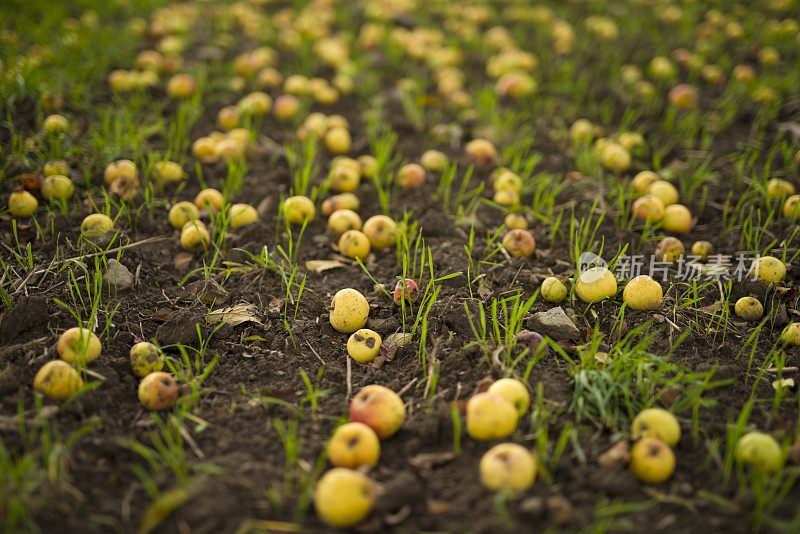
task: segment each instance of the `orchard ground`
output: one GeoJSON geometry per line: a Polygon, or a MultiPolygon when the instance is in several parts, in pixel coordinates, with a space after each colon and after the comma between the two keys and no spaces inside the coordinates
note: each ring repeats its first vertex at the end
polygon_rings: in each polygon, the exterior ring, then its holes
{"type": "Polygon", "coordinates": [[[324,448],[334,429],[347,420],[349,400],[364,385],[381,384],[401,394],[408,416],[400,431],[382,442],[379,464],[368,475],[383,488],[360,532],[642,531],[800,531],[797,347],[781,340],[782,329],[796,319],[800,273],[797,218],[767,186],[776,177],[798,186],[800,50],[796,1],[776,0],[749,2],[387,2],[114,2],[67,5],[43,3],[2,6],[0,162],[4,209],[0,216],[0,444],[0,527],[10,532],[299,532],[331,530],[315,515],[311,497],[317,479],[329,468],[324,448]],[[361,262],[342,256],[320,210],[330,191],[331,147],[303,129],[311,112],[344,117],[352,142],[346,156],[375,156],[379,171],[356,188],[361,219],[385,213],[400,225],[395,247],[373,251],[361,262]],[[539,470],[533,487],[515,496],[481,486],[477,464],[491,445],[468,437],[462,412],[467,399],[507,375],[525,381],[533,403],[508,439],[535,453],[539,470]],[[291,87],[259,73],[265,68],[327,82],[298,97],[296,114],[282,121],[272,112],[239,118],[251,135],[245,157],[201,157],[194,142],[219,129],[220,111],[255,90],[269,94],[273,103],[291,87]],[[682,432],[674,475],[664,483],[647,486],[607,453],[631,443],[631,420],[646,407],[663,407],[677,415],[682,432]],[[80,323],[92,329],[103,343],[100,357],[81,370],[85,387],[66,401],[49,400],[33,390],[34,375],[55,354],[57,336],[80,323]],[[201,213],[212,240],[200,251],[186,251],[167,215],[172,204],[192,200],[205,187],[222,191],[225,204],[246,203],[257,209],[257,221],[233,229],[225,213],[201,213]],[[156,341],[186,393],[172,409],[151,413],[140,405],[128,351],[139,341],[156,341]],[[369,365],[347,360],[347,335],[332,329],[328,317],[332,295],[342,288],[356,288],[371,302],[368,326],[384,338],[380,356],[369,365]],[[694,223],[686,234],[667,233],[661,223],[635,219],[633,176],[648,169],[673,184],[694,223]],[[617,296],[587,305],[575,295],[576,265],[590,252],[619,274],[617,296]],[[570,324],[550,331],[538,349],[517,340],[519,332],[539,328],[535,314],[557,307],[538,295],[542,281],[551,275],[563,280],[570,293],[561,305],[570,324]],[[709,241],[724,267],[686,277],[685,263],[650,262],[663,236],[678,236],[690,258],[693,242],[709,241]],[[734,461],[736,442],[750,429],[770,433],[782,446],[780,470],[764,475],[734,461]],[[644,273],[654,265],[664,298],[656,311],[634,311],[624,304],[622,291],[637,260],[644,273]],[[64,202],[47,202],[35,186],[47,162],[64,159],[76,192],[64,202]],[[444,171],[428,171],[421,187],[403,188],[394,182],[400,168],[432,148],[448,156],[444,171]],[[510,256],[502,246],[508,212],[522,214],[537,245],[530,257],[510,256]],[[170,65],[142,78],[154,49],[193,77],[197,86],[187,99],[167,96],[170,65]],[[503,207],[493,189],[493,172],[505,166],[521,177],[520,201],[503,207]],[[770,285],[743,275],[758,256],[775,256],[788,266],[784,278],[770,285]],[[307,195],[315,204],[317,216],[306,225],[288,225],[281,206],[292,195],[307,195]],[[135,162],[139,184],[126,189],[103,180],[107,165],[122,158],[135,162]],[[39,199],[33,217],[12,217],[4,199],[24,187],[39,199]],[[113,231],[98,241],[81,235],[81,221],[94,212],[113,219],[113,231]],[[497,148],[497,162],[481,166],[465,150],[472,139],[488,139],[497,148]],[[390,298],[398,278],[416,280],[421,298],[400,308],[390,298]],[[734,314],[734,304],[749,295],[763,305],[763,318],[747,322],[734,314]],[[604,159],[597,138],[613,139],[632,159],[627,167],[604,159]],[[150,171],[162,160],[177,161],[186,176],[176,181],[157,180],[150,171]],[[108,282],[110,259],[128,269],[130,288],[108,282]],[[140,73],[131,87],[110,86],[118,70],[140,73]],[[578,119],[590,120],[589,140],[572,134],[578,119]],[[68,119],[64,132],[50,119],[55,113],[68,119]]]}

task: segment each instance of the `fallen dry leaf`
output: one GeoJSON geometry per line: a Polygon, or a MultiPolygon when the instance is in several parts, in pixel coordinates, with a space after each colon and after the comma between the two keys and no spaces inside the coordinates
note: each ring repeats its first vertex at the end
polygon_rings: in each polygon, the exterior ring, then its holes
{"type": "Polygon", "coordinates": [[[345,266],[346,265],[337,260],[309,260],[304,264],[307,270],[316,272],[320,272],[345,266]]]}
{"type": "Polygon", "coordinates": [[[235,326],[245,322],[253,322],[261,325],[261,323],[257,316],[257,309],[254,305],[247,303],[241,303],[231,307],[214,310],[207,315],[207,319],[211,322],[223,322],[232,326],[235,326]]]}

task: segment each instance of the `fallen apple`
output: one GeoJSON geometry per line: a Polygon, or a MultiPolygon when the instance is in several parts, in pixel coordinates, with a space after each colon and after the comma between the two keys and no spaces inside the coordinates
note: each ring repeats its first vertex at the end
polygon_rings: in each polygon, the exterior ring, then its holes
{"type": "Polygon", "coordinates": [[[371,512],[375,498],[375,490],[372,481],[360,472],[341,467],[335,467],[324,474],[316,483],[313,497],[315,509],[321,520],[330,527],[341,528],[353,526],[364,520],[371,512]]]}
{"type": "Polygon", "coordinates": [[[534,252],[536,244],[533,235],[527,230],[519,229],[515,229],[508,232],[503,239],[503,246],[508,253],[513,256],[521,256],[525,257],[530,256],[534,252]]]}
{"type": "Polygon", "coordinates": [[[483,441],[489,441],[504,438],[513,433],[516,428],[519,417],[519,413],[516,407],[506,397],[486,392],[473,395],[468,401],[466,408],[466,425],[468,434],[475,439],[483,441]]]}
{"type": "Polygon", "coordinates": [[[397,177],[399,185],[403,188],[416,188],[424,185],[426,177],[426,172],[424,167],[415,163],[411,163],[405,165],[399,169],[397,177]]]}
{"type": "Polygon", "coordinates": [[[339,236],[350,230],[361,230],[362,226],[362,221],[358,214],[349,209],[340,209],[332,213],[328,219],[327,226],[327,231],[335,236],[339,236]]]}
{"type": "Polygon", "coordinates": [[[567,287],[557,278],[552,276],[545,279],[542,283],[540,293],[541,295],[546,301],[554,303],[560,303],[565,299],[568,293],[567,287]]]}
{"type": "Polygon", "coordinates": [[[753,297],[746,296],[737,300],[735,304],[734,310],[737,316],[747,321],[756,321],[760,320],[764,312],[763,306],[759,300],[753,297]]]}
{"type": "Polygon", "coordinates": [[[121,159],[108,164],[104,171],[104,179],[107,184],[111,184],[121,177],[136,178],[138,173],[134,162],[128,159],[121,159]]]}
{"type": "Polygon", "coordinates": [[[749,271],[751,275],[757,278],[766,284],[774,283],[783,279],[786,274],[786,265],[780,260],[772,256],[764,256],[754,260],[749,271]]]}
{"type": "Polygon", "coordinates": [[[380,335],[372,330],[368,329],[359,329],[350,336],[347,343],[347,352],[357,363],[369,363],[378,356],[382,342],[380,335]]]}
{"type": "Polygon", "coordinates": [[[322,215],[329,216],[339,210],[346,209],[356,211],[360,206],[360,202],[357,196],[351,193],[341,193],[331,197],[322,202],[321,209],[322,215]]]}
{"type": "Polygon", "coordinates": [[[86,238],[94,238],[105,234],[111,231],[113,227],[113,222],[111,218],[104,214],[94,213],[96,214],[91,214],[84,218],[81,224],[81,235],[86,238]]]}
{"type": "Polygon", "coordinates": [[[641,411],[634,419],[631,426],[631,434],[634,439],[639,439],[645,437],[653,437],[659,439],[669,446],[674,447],[679,442],[681,435],[681,431],[680,426],[675,416],[669,411],[659,408],[649,408],[641,411]]]}
{"type": "Polygon", "coordinates": [[[185,178],[186,174],[178,163],[171,161],[159,161],[154,164],[151,172],[151,176],[158,181],[174,182],[183,180],[185,178]]]}
{"type": "Polygon", "coordinates": [[[663,203],[665,207],[667,207],[678,202],[679,198],[679,194],[674,185],[664,180],[658,180],[648,185],[647,193],[660,199],[663,203]]]}
{"type": "Polygon", "coordinates": [[[68,165],[65,160],[53,160],[46,163],[43,168],[43,173],[45,177],[53,175],[59,175],[68,176],[70,170],[68,165]]]}
{"type": "Polygon", "coordinates": [[[691,213],[687,207],[681,204],[673,204],[665,207],[663,220],[662,229],[667,232],[683,234],[691,232],[692,227],[692,218],[691,213]]]}
{"type": "Polygon", "coordinates": [[[339,252],[346,257],[364,260],[369,254],[371,247],[369,238],[365,234],[358,230],[348,230],[341,235],[338,240],[338,244],[339,252]]]}
{"type": "Polygon", "coordinates": [[[485,139],[478,138],[468,142],[465,147],[465,151],[468,158],[469,162],[477,167],[484,169],[488,169],[493,167],[497,164],[498,158],[497,150],[491,142],[485,139]]]}
{"type": "Polygon", "coordinates": [[[140,377],[145,377],[151,373],[161,371],[164,365],[163,355],[158,347],[151,343],[147,342],[141,342],[134,345],[130,351],[130,359],[132,368],[135,374],[140,377]]]}
{"type": "Polygon", "coordinates": [[[24,190],[20,190],[10,193],[8,201],[8,209],[10,214],[15,217],[27,217],[32,215],[38,207],[38,201],[32,194],[24,190]]]}
{"type": "Polygon", "coordinates": [[[69,129],[69,122],[67,118],[62,115],[56,114],[47,116],[43,123],[43,130],[45,133],[53,135],[65,132],[69,129]]]}
{"type": "Polygon", "coordinates": [[[168,212],[168,220],[172,226],[179,229],[183,228],[187,222],[199,219],[199,211],[193,202],[182,201],[173,205],[168,212]]]}
{"type": "Polygon", "coordinates": [[[201,220],[191,220],[182,227],[181,231],[180,242],[183,249],[188,251],[201,250],[205,250],[211,242],[211,237],[209,232],[201,220]]]}
{"type": "Polygon", "coordinates": [[[664,218],[665,208],[663,202],[659,198],[652,195],[643,195],[634,201],[632,205],[632,213],[637,220],[643,222],[658,223],[664,218]]]}
{"type": "Polygon", "coordinates": [[[168,96],[174,98],[187,99],[195,93],[196,87],[196,82],[193,76],[183,73],[174,75],[168,82],[166,90],[168,96]]]}
{"type": "Polygon", "coordinates": [[[524,215],[517,213],[510,213],[505,216],[504,222],[504,226],[509,229],[517,229],[528,230],[528,222],[524,215]]]}
{"type": "Polygon", "coordinates": [[[84,384],[80,375],[76,369],[68,363],[62,360],[53,360],[46,363],[36,374],[34,378],[33,385],[34,389],[40,393],[50,398],[61,400],[66,399],[80,390],[84,384]]]}
{"type": "Polygon", "coordinates": [[[417,284],[414,280],[406,278],[406,279],[397,281],[393,293],[393,302],[400,307],[403,301],[413,303],[417,301],[419,297],[419,289],[417,284]]]}
{"type": "Polygon", "coordinates": [[[699,259],[699,261],[703,262],[707,261],[708,257],[712,254],[714,250],[713,246],[710,242],[706,241],[696,241],[691,248],[691,254],[699,259]]]}
{"type": "Polygon", "coordinates": [[[507,489],[517,492],[525,491],[532,486],[536,478],[537,464],[535,459],[529,450],[519,444],[511,443],[501,443],[488,450],[480,460],[479,468],[481,481],[486,488],[492,491],[507,489]]]}
{"type": "Polygon", "coordinates": [[[363,233],[368,237],[372,248],[376,250],[380,250],[388,247],[395,246],[397,231],[396,223],[390,218],[384,215],[375,215],[366,220],[362,228],[363,233]]]}
{"type": "Polygon", "coordinates": [[[782,454],[781,448],[777,441],[768,434],[754,431],[741,436],[736,444],[735,457],[738,462],[749,464],[757,471],[764,473],[771,473],[776,471],[780,467],[782,454]]]}
{"type": "Polygon", "coordinates": [[[685,248],[683,244],[679,239],[672,237],[664,237],[659,243],[654,253],[658,261],[674,263],[683,257],[685,253],[685,248]]]}
{"type": "Polygon", "coordinates": [[[657,309],[661,304],[663,296],[663,291],[661,285],[648,275],[639,275],[628,282],[623,292],[623,301],[632,309],[642,311],[649,311],[657,309]]]}
{"type": "Polygon", "coordinates": [[[334,432],[327,445],[328,458],[333,466],[355,469],[365,466],[371,468],[376,466],[380,455],[380,441],[375,432],[368,426],[360,422],[348,422],[338,427],[334,432]]]}
{"type": "Polygon", "coordinates": [[[167,409],[172,407],[177,400],[180,394],[180,389],[176,380],[172,375],[161,371],[156,371],[145,376],[140,383],[138,390],[138,399],[145,409],[154,411],[167,409]]]}
{"type": "Polygon", "coordinates": [[[436,150],[428,150],[421,155],[420,160],[421,165],[430,172],[443,172],[449,163],[447,156],[443,152],[436,150]]]}
{"type": "Polygon", "coordinates": [[[641,194],[645,193],[651,184],[661,179],[654,171],[645,170],[636,174],[631,183],[633,190],[637,193],[641,194]]]}
{"type": "Polygon", "coordinates": [[[362,328],[366,323],[369,313],[369,305],[366,299],[361,293],[354,289],[350,288],[346,288],[338,291],[333,297],[330,310],[330,324],[338,331],[344,333],[352,333],[362,328]]]}
{"type": "Polygon", "coordinates": [[[238,228],[252,223],[258,220],[258,214],[256,208],[246,203],[237,203],[230,206],[229,213],[229,223],[231,228],[238,228]]]}
{"type": "Polygon", "coordinates": [[[643,437],[632,446],[630,451],[631,457],[629,466],[634,475],[643,483],[652,484],[657,484],[665,481],[672,476],[676,463],[675,456],[671,448],[659,439],[651,437],[643,437]]]}
{"type": "Polygon", "coordinates": [[[396,433],[405,421],[406,411],[402,400],[398,394],[384,386],[374,384],[363,387],[353,398],[350,404],[349,411],[350,420],[363,423],[372,428],[380,439],[385,439],[396,433]]]}
{"type": "Polygon", "coordinates": [[[513,404],[517,410],[520,417],[522,417],[528,409],[530,405],[530,398],[528,390],[521,381],[514,378],[502,378],[492,383],[487,390],[488,393],[498,395],[504,398],[513,404]]]}
{"type": "Polygon", "coordinates": [[[196,196],[194,200],[196,207],[200,210],[207,210],[217,212],[221,211],[224,203],[224,199],[223,195],[219,190],[212,188],[207,188],[200,191],[196,196]]]}
{"type": "Polygon", "coordinates": [[[580,299],[587,303],[591,303],[615,296],[617,289],[617,283],[616,279],[611,271],[605,267],[599,266],[594,266],[576,275],[575,292],[580,299]]]}
{"type": "Polygon", "coordinates": [[[313,202],[307,197],[298,195],[287,198],[284,202],[283,207],[283,213],[289,223],[300,225],[304,223],[309,222],[314,219],[315,213],[315,208],[313,202]]]}
{"type": "Polygon", "coordinates": [[[74,327],[67,330],[60,335],[56,345],[56,349],[61,359],[71,364],[77,364],[84,365],[93,361],[99,356],[102,348],[99,338],[92,332],[87,329],[79,327],[74,327]]]}
{"type": "Polygon", "coordinates": [[[600,154],[600,162],[604,168],[616,174],[626,171],[631,166],[631,157],[629,151],[620,144],[616,143],[611,143],[604,148],[600,154]]]}
{"type": "Polygon", "coordinates": [[[324,138],[325,145],[329,152],[336,154],[344,154],[350,152],[352,145],[352,140],[349,132],[346,128],[340,127],[333,127],[325,133],[324,138]]]}

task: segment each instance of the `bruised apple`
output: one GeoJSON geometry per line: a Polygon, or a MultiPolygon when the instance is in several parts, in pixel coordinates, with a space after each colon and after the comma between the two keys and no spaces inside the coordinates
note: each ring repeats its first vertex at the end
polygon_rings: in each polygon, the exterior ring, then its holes
{"type": "Polygon", "coordinates": [[[352,399],[349,410],[349,414],[351,421],[363,423],[373,429],[379,438],[384,439],[389,437],[397,432],[404,422],[406,417],[406,411],[402,400],[398,394],[384,386],[374,384],[363,387],[352,399]]]}

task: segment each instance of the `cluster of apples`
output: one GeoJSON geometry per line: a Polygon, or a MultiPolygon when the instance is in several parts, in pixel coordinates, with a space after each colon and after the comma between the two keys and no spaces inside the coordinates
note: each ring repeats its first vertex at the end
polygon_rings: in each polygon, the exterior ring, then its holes
{"type": "MultiPolygon", "coordinates": [[[[84,387],[84,382],[79,371],[98,358],[102,350],[102,345],[97,335],[86,328],[79,326],[64,331],[59,337],[56,344],[56,351],[60,359],[50,361],[40,368],[34,377],[33,386],[35,390],[51,399],[64,400],[79,392],[84,387]]],[[[176,380],[172,375],[160,371],[164,365],[162,352],[153,343],[141,342],[132,347],[130,353],[131,366],[136,375],[143,378],[138,389],[138,397],[142,405],[148,410],[159,410],[171,407],[179,396],[180,389],[176,380]]]]}
{"type": "MultiPolygon", "coordinates": [[[[466,404],[466,432],[474,439],[481,441],[491,441],[506,438],[514,432],[520,419],[527,411],[530,405],[530,397],[526,386],[520,381],[514,378],[503,378],[492,383],[486,391],[473,395],[466,404]]],[[[493,491],[508,490],[515,492],[523,491],[534,485],[537,469],[537,463],[533,454],[526,448],[519,444],[507,442],[495,445],[484,454],[479,464],[481,482],[488,489],[493,491]]]]}
{"type": "Polygon", "coordinates": [[[238,228],[254,222],[258,219],[257,209],[246,203],[237,203],[227,207],[223,195],[219,190],[212,188],[207,188],[200,191],[195,197],[194,202],[180,201],[172,205],[168,214],[168,220],[173,227],[181,231],[180,238],[181,245],[186,251],[203,250],[210,244],[211,235],[201,217],[206,215],[215,214],[227,209],[228,224],[230,228],[238,228]]]}
{"type": "Polygon", "coordinates": [[[681,434],[680,425],[673,414],[661,408],[649,408],[642,411],[634,418],[631,428],[631,432],[634,443],[630,450],[630,469],[635,476],[644,483],[655,484],[663,482],[672,476],[676,463],[675,455],[672,449],[678,444],[681,434]]]}
{"type": "Polygon", "coordinates": [[[361,522],[371,511],[376,496],[375,485],[365,473],[377,465],[380,454],[380,440],[389,438],[399,430],[406,418],[405,406],[399,395],[390,389],[380,385],[374,384],[363,387],[353,398],[349,407],[350,422],[338,427],[330,438],[327,447],[328,459],[334,467],[322,476],[317,483],[314,493],[314,503],[318,516],[327,524],[334,527],[347,527],[361,522]]]}
{"type": "Polygon", "coordinates": [[[469,163],[477,168],[485,170],[493,169],[489,177],[494,192],[493,201],[508,211],[504,221],[505,228],[510,229],[504,236],[502,241],[504,249],[512,256],[528,257],[535,251],[536,243],[532,234],[528,229],[528,221],[519,211],[523,183],[520,175],[505,167],[497,167],[498,161],[498,155],[497,150],[491,141],[481,138],[476,138],[466,144],[465,151],[469,163]]]}
{"type": "Polygon", "coordinates": [[[86,328],[79,326],[67,330],[60,335],[56,344],[56,351],[61,359],[48,361],[35,375],[33,385],[35,390],[52,399],[64,400],[76,393],[83,387],[84,382],[76,366],[81,369],[98,358],[103,348],[97,335],[86,328]]]}
{"type": "Polygon", "coordinates": [[[64,203],[74,194],[74,184],[69,176],[70,172],[68,164],[63,160],[54,160],[46,163],[43,169],[43,175],[33,174],[25,174],[18,178],[19,184],[17,189],[9,195],[8,204],[9,213],[15,217],[28,217],[34,214],[38,207],[39,203],[34,193],[38,192],[47,201],[64,203]]]}

